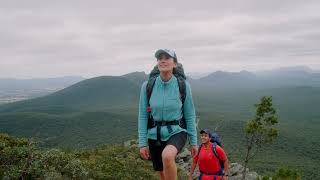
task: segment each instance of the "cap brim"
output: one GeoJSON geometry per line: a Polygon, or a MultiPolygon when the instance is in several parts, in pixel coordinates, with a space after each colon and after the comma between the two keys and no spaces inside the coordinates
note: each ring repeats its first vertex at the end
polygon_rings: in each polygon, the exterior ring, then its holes
{"type": "Polygon", "coordinates": [[[158,49],[160,50],[157,50],[155,54],[155,58],[159,59],[160,55],[162,54],[166,54],[170,56],[171,57],[172,57],[168,52],[162,49],[158,49]]]}
{"type": "Polygon", "coordinates": [[[200,134],[205,133],[209,134],[208,133],[208,132],[204,130],[202,130],[201,129],[200,134]]]}

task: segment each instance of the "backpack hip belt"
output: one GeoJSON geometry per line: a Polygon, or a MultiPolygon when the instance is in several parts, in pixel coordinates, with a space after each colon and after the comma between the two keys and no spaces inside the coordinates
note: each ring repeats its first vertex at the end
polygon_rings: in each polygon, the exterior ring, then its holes
{"type": "Polygon", "coordinates": [[[203,175],[204,174],[214,176],[214,180],[218,179],[217,178],[217,176],[223,176],[223,173],[220,172],[216,173],[211,173],[200,171],[200,174],[199,179],[201,180],[203,175]]]}
{"type": "Polygon", "coordinates": [[[171,133],[173,131],[171,125],[180,125],[181,119],[180,120],[166,121],[165,120],[159,121],[153,121],[153,127],[157,127],[156,131],[157,135],[157,144],[160,145],[161,137],[161,127],[163,126],[167,126],[168,132],[171,133]]]}
{"type": "Polygon", "coordinates": [[[211,173],[203,171],[200,170],[200,173],[203,174],[210,175],[221,176],[224,174],[220,171],[215,173],[211,173]]]}

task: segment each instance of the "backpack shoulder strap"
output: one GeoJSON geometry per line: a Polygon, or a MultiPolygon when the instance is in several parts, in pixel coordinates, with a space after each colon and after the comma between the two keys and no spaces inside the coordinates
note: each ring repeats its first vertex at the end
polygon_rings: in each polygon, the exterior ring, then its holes
{"type": "Polygon", "coordinates": [[[157,76],[153,76],[155,77],[149,78],[149,79],[146,86],[146,91],[148,103],[149,106],[150,104],[150,100],[153,88],[156,80],[157,76]]]}
{"type": "Polygon", "coordinates": [[[153,117],[151,112],[149,111],[151,111],[150,104],[150,100],[152,92],[157,76],[153,76],[155,77],[149,78],[149,79],[146,86],[146,91],[148,106],[148,111],[147,109],[149,116],[148,114],[148,118],[147,129],[148,129],[152,128],[154,123],[153,122],[153,117]]]}
{"type": "Polygon", "coordinates": [[[199,158],[200,151],[202,147],[202,145],[201,143],[198,147],[197,157],[198,156],[199,158]]]}
{"type": "Polygon", "coordinates": [[[179,88],[180,96],[182,103],[183,105],[186,97],[186,83],[184,78],[179,76],[177,78],[179,88]]]}
{"type": "Polygon", "coordinates": [[[219,160],[220,168],[219,174],[221,174],[222,175],[224,171],[224,161],[220,159],[219,155],[218,154],[216,148],[217,144],[215,141],[212,145],[212,150],[214,154],[217,158],[219,160]]]}
{"type": "Polygon", "coordinates": [[[186,81],[183,77],[179,76],[176,76],[179,88],[180,99],[182,104],[181,111],[182,109],[182,118],[180,122],[180,127],[184,129],[187,129],[187,125],[184,117],[184,104],[186,97],[186,81]]]}
{"type": "Polygon", "coordinates": [[[217,143],[213,142],[215,143],[212,143],[212,150],[214,154],[218,159],[219,161],[220,159],[216,149],[217,143]]]}

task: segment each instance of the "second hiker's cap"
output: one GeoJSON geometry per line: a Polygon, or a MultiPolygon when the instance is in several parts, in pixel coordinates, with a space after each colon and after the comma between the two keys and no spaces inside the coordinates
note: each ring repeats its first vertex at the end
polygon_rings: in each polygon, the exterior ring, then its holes
{"type": "Polygon", "coordinates": [[[210,138],[211,136],[212,135],[210,130],[208,129],[204,129],[200,131],[200,135],[201,134],[205,133],[209,135],[210,138]]]}
{"type": "Polygon", "coordinates": [[[177,59],[177,57],[175,51],[168,49],[159,49],[155,52],[155,56],[158,60],[160,56],[160,55],[164,53],[172,57],[172,58],[177,59]]]}

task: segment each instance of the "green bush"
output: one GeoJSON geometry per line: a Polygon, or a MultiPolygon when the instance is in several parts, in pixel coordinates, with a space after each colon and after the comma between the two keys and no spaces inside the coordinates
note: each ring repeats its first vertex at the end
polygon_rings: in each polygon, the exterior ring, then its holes
{"type": "Polygon", "coordinates": [[[299,171],[294,169],[292,169],[288,167],[281,167],[273,174],[275,175],[269,176],[265,176],[261,179],[264,180],[270,180],[268,179],[272,178],[272,180],[301,180],[301,175],[299,171]]]}
{"type": "Polygon", "coordinates": [[[15,138],[11,137],[6,134],[0,134],[0,177],[6,179],[19,179],[23,177],[25,179],[34,179],[38,178],[43,179],[83,179],[87,179],[88,175],[88,172],[83,164],[74,154],[70,153],[66,153],[60,150],[56,149],[51,149],[47,151],[40,151],[32,140],[28,140],[21,138],[15,138]]]}
{"type": "Polygon", "coordinates": [[[115,145],[105,146],[91,150],[75,151],[70,151],[66,152],[59,149],[40,150],[32,140],[11,137],[6,134],[0,134],[0,179],[21,179],[22,177],[25,179],[151,179],[158,179],[158,175],[153,170],[150,161],[145,161],[140,158],[137,147],[127,147],[120,145],[115,145]]]}

